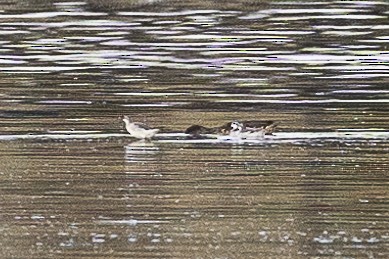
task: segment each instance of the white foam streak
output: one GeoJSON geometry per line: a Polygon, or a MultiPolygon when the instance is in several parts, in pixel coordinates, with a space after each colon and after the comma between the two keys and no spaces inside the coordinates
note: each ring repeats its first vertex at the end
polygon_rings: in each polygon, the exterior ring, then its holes
{"type": "Polygon", "coordinates": [[[107,15],[107,13],[87,12],[38,12],[36,13],[15,14],[0,14],[0,19],[35,19],[48,18],[52,18],[62,16],[85,16],[89,17],[94,16],[103,16],[107,15]]]}

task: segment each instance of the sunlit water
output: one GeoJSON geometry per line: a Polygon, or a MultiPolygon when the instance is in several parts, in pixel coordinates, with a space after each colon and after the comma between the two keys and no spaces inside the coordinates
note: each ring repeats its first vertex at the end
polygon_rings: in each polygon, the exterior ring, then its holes
{"type": "Polygon", "coordinates": [[[350,258],[389,258],[388,191],[389,150],[388,27],[389,4],[383,1],[324,1],[311,3],[280,1],[264,3],[245,1],[218,6],[206,1],[193,1],[171,4],[161,0],[153,5],[123,7],[112,2],[113,8],[98,8],[97,0],[85,2],[11,1],[0,3],[0,191],[1,197],[0,258],[294,258],[309,257],[350,258]],[[274,120],[280,124],[277,133],[259,140],[242,140],[216,136],[198,139],[188,138],[183,132],[189,125],[198,124],[212,127],[236,120],[274,120]],[[119,118],[123,114],[162,130],[153,141],[134,141],[127,135],[119,118]]]}

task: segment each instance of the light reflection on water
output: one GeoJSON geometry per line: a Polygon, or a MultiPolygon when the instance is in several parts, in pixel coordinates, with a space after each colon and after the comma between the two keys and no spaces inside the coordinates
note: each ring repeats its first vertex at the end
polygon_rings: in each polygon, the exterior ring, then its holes
{"type": "MultiPolygon", "coordinates": [[[[4,204],[8,210],[5,231],[27,231],[34,226],[30,241],[44,250],[53,247],[68,247],[60,253],[70,255],[89,244],[104,250],[120,246],[150,246],[157,250],[170,244],[185,245],[201,242],[226,247],[237,242],[257,242],[266,254],[273,254],[272,247],[281,245],[284,254],[293,255],[297,253],[320,254],[323,249],[332,249],[341,254],[359,254],[361,250],[351,248],[359,245],[362,251],[372,251],[388,242],[386,225],[385,182],[388,162],[385,157],[378,158],[380,150],[388,148],[387,141],[381,142],[367,141],[343,143],[324,142],[320,145],[308,144],[290,145],[286,143],[254,145],[236,142],[227,145],[223,142],[204,144],[188,141],[166,143],[161,141],[147,142],[115,139],[109,141],[23,142],[2,142],[2,153],[7,161],[3,168],[7,181],[3,183],[4,204]],[[14,189],[4,188],[11,182],[18,183],[14,189]],[[11,209],[16,200],[21,209],[11,209]],[[16,151],[22,155],[9,159],[16,151]],[[45,207],[49,203],[55,207],[45,207]],[[58,233],[57,225],[62,227],[58,233]],[[20,151],[20,145],[25,147],[20,151]]],[[[198,257],[207,253],[225,254],[208,248],[196,250],[198,257]]],[[[257,248],[249,246],[249,252],[254,253],[257,248]]]]}
{"type": "Polygon", "coordinates": [[[160,8],[151,5],[137,8],[98,9],[97,1],[61,2],[32,5],[20,0],[13,5],[0,5],[0,88],[0,135],[1,219],[0,258],[70,257],[75,258],[106,257],[251,258],[319,256],[384,258],[389,256],[385,249],[388,243],[388,144],[387,35],[388,4],[382,1],[338,1],[309,3],[281,1],[266,3],[227,3],[222,7],[209,2],[182,2],[183,8],[169,8],[165,1],[158,2],[160,8]],[[214,136],[208,139],[189,139],[182,132],[193,123],[213,127],[238,119],[245,120],[274,120],[280,124],[278,132],[261,140],[245,141],[214,136]],[[124,114],[162,130],[152,142],[129,139],[118,116],[124,114]]]}

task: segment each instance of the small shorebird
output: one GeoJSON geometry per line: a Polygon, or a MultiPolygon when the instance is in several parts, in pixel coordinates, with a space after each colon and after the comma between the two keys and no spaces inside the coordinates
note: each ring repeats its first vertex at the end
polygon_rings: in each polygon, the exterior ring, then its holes
{"type": "Polygon", "coordinates": [[[223,128],[225,127],[218,127],[210,128],[199,125],[193,125],[189,127],[185,130],[186,135],[187,134],[189,134],[193,136],[198,136],[202,134],[219,134],[228,135],[229,133],[229,127],[223,128]]]}
{"type": "Polygon", "coordinates": [[[140,139],[149,139],[153,137],[159,130],[160,129],[153,129],[146,125],[142,123],[136,122],[131,122],[130,118],[127,116],[123,116],[123,122],[125,123],[125,127],[128,133],[133,137],[140,139]]]}
{"type": "MultiPolygon", "coordinates": [[[[216,127],[210,128],[199,125],[193,125],[189,127],[185,130],[185,133],[193,136],[196,137],[200,136],[202,134],[213,134],[230,135],[232,128],[232,124],[235,122],[229,122],[219,127],[216,127]]],[[[245,121],[241,123],[240,122],[242,129],[245,129],[255,131],[263,130],[264,135],[272,135],[272,134],[277,126],[277,124],[272,121],[245,121]]],[[[237,128],[237,125],[233,126],[237,128]]]]}
{"type": "Polygon", "coordinates": [[[263,138],[266,133],[266,129],[264,128],[255,128],[245,127],[243,123],[241,123],[236,121],[231,123],[231,127],[230,134],[229,134],[231,137],[245,139],[256,139],[263,138]]]}

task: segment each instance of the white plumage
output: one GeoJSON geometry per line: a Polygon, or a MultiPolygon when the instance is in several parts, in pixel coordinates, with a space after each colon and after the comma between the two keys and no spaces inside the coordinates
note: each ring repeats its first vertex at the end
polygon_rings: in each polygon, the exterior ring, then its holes
{"type": "Polygon", "coordinates": [[[159,130],[160,129],[153,129],[142,123],[136,122],[131,122],[130,118],[127,116],[123,116],[123,122],[125,123],[125,127],[128,133],[133,137],[141,139],[149,139],[153,137],[159,130]]]}
{"type": "Polygon", "coordinates": [[[241,123],[236,121],[231,123],[231,130],[229,135],[234,138],[247,139],[258,139],[263,138],[266,132],[266,130],[262,128],[255,128],[243,127],[245,126],[241,123]]]}

